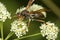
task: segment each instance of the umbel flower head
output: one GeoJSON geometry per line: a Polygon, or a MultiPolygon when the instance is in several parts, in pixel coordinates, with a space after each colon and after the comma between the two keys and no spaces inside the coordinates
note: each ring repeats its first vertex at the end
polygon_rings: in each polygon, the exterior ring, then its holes
{"type": "Polygon", "coordinates": [[[28,28],[26,23],[20,20],[16,20],[12,23],[11,24],[11,30],[10,31],[14,32],[18,38],[19,38],[27,33],[25,32],[28,32],[28,28]]]}
{"type": "MultiPolygon", "coordinates": [[[[26,10],[30,12],[32,11],[36,11],[41,9],[45,9],[40,5],[36,4],[31,5],[33,6],[29,6],[31,7],[26,10]]],[[[21,7],[19,10],[18,8],[16,13],[20,12],[21,13],[24,9],[25,11],[26,7],[21,7]]],[[[42,12],[41,12],[44,16],[45,18],[46,16],[46,12],[44,11],[42,12]]]]}
{"type": "Polygon", "coordinates": [[[57,38],[58,30],[59,32],[58,27],[56,27],[54,23],[46,22],[46,24],[42,24],[40,27],[42,36],[45,37],[46,35],[46,39],[51,40],[55,40],[57,38]]]}
{"type": "Polygon", "coordinates": [[[0,2],[0,21],[5,22],[5,21],[7,18],[11,19],[10,14],[7,10],[5,6],[0,2]]]}

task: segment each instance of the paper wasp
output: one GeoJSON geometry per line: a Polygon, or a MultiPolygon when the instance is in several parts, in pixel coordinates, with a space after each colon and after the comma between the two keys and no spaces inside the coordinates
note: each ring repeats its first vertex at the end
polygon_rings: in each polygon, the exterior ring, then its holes
{"type": "Polygon", "coordinates": [[[25,18],[29,20],[28,25],[29,25],[31,20],[34,20],[40,22],[44,22],[46,21],[41,20],[45,18],[43,14],[40,12],[44,12],[45,10],[46,9],[42,9],[35,11],[30,11],[32,12],[27,11],[27,10],[35,0],[29,0],[28,5],[27,5],[25,10],[23,10],[20,14],[18,11],[17,15],[18,19],[22,18],[24,21],[24,17],[25,18]]]}

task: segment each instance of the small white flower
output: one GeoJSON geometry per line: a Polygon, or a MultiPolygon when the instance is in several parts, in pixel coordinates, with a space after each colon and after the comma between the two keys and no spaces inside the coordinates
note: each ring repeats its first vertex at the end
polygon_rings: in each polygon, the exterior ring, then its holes
{"type": "Polygon", "coordinates": [[[59,32],[58,27],[56,27],[54,23],[46,22],[46,24],[42,24],[40,27],[41,31],[41,33],[43,37],[46,36],[46,39],[51,40],[51,39],[54,40],[57,38],[58,32],[59,32]]]}
{"type": "Polygon", "coordinates": [[[21,9],[17,9],[16,13],[16,15],[19,11],[20,13],[27,8],[24,7],[19,8],[21,9]]]}
{"type": "Polygon", "coordinates": [[[11,30],[9,31],[13,31],[16,35],[18,38],[19,38],[27,33],[25,32],[28,32],[28,28],[26,23],[22,21],[18,20],[15,20],[11,25],[11,30]]]}
{"type": "Polygon", "coordinates": [[[21,12],[27,8],[24,7],[22,8],[20,8],[20,12],[21,12]]]}
{"type": "Polygon", "coordinates": [[[16,14],[21,11],[20,10],[20,9],[17,9],[16,14]]]}
{"type": "Polygon", "coordinates": [[[10,14],[7,10],[5,6],[0,2],[0,21],[6,22],[4,21],[8,18],[11,19],[10,14]]]}

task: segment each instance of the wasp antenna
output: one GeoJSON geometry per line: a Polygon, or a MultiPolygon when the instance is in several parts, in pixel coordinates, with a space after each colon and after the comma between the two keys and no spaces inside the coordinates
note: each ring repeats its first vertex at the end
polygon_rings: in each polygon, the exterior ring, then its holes
{"type": "Polygon", "coordinates": [[[28,5],[27,4],[26,9],[28,9],[35,0],[29,0],[28,5]]]}

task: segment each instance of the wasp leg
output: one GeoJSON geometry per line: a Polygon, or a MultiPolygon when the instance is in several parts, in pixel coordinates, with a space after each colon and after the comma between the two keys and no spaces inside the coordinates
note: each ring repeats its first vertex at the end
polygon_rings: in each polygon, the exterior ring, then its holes
{"type": "Polygon", "coordinates": [[[28,28],[30,25],[31,19],[28,19],[28,28]]]}
{"type": "Polygon", "coordinates": [[[27,4],[26,9],[28,9],[35,0],[29,0],[28,5],[27,4]]]}
{"type": "Polygon", "coordinates": [[[36,19],[32,19],[39,22],[45,23],[45,21],[36,19]]]}

